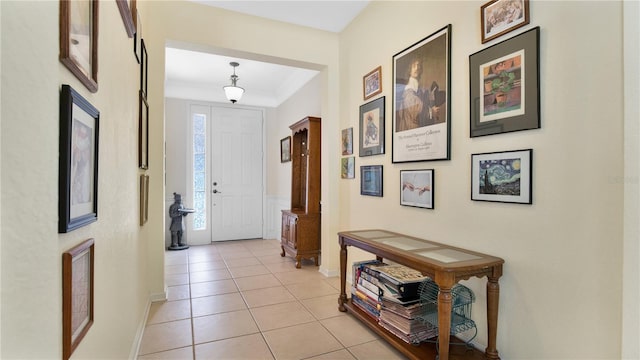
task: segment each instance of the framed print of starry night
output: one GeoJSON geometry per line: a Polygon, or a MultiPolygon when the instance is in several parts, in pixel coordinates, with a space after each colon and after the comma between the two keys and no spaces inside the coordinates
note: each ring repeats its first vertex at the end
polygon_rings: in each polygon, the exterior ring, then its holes
{"type": "Polygon", "coordinates": [[[527,204],[532,204],[532,149],[525,149],[525,150],[472,154],[471,163],[471,200],[486,201],[527,204]]]}

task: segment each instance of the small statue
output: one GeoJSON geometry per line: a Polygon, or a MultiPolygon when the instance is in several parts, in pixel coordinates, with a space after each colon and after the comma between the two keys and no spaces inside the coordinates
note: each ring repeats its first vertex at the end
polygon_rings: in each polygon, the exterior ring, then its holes
{"type": "Polygon", "coordinates": [[[167,249],[172,250],[181,250],[189,248],[188,244],[183,243],[182,237],[184,228],[183,221],[183,217],[195,211],[192,209],[188,209],[183,207],[181,199],[181,195],[174,192],[174,203],[170,206],[169,211],[169,215],[171,218],[170,230],[171,232],[171,246],[167,249]]]}

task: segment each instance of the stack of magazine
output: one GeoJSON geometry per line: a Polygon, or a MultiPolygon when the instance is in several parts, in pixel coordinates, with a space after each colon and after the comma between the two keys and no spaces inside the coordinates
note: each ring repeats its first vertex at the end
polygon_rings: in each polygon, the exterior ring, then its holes
{"type": "Polygon", "coordinates": [[[373,277],[365,270],[368,265],[373,265],[382,264],[376,260],[368,260],[370,261],[355,262],[352,269],[353,279],[351,291],[352,295],[352,303],[361,309],[377,321],[379,320],[381,307],[380,296],[381,298],[381,290],[378,283],[378,279],[373,277]]]}
{"type": "Polygon", "coordinates": [[[430,281],[430,278],[423,275],[418,271],[399,264],[385,264],[377,261],[357,264],[360,270],[358,282],[363,283],[363,280],[376,285],[378,289],[378,323],[387,330],[406,342],[416,344],[437,336],[437,328],[430,324],[417,319],[419,315],[431,309],[426,309],[426,307],[438,305],[421,303],[419,292],[420,284],[424,281],[430,281]]]}

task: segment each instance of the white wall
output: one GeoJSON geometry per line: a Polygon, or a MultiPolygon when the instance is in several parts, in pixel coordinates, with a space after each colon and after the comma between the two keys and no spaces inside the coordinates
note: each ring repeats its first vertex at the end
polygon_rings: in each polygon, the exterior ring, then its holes
{"type": "MultiPolygon", "coordinates": [[[[622,2],[531,1],[531,25],[485,45],[481,44],[479,11],[483,1],[373,2],[341,35],[341,128],[353,127],[357,133],[358,108],[362,103],[362,76],[382,64],[383,93],[386,97],[386,132],[391,135],[392,73],[392,56],[447,24],[452,24],[451,161],[392,164],[390,151],[383,155],[356,159],[359,165],[380,164],[384,166],[384,198],[359,196],[359,180],[340,180],[340,229],[383,228],[502,257],[505,261],[501,290],[497,346],[502,359],[620,358],[622,265],[623,153],[622,26],[622,6],[622,2]],[[469,55],[535,26],[540,26],[541,129],[470,139],[469,134],[469,55]],[[523,148],[533,148],[533,205],[524,205],[478,202],[470,201],[470,154],[523,148]],[[399,170],[435,168],[435,210],[426,210],[399,206],[399,170]]],[[[476,279],[468,282],[479,297],[472,311],[479,325],[485,322],[484,282],[476,279]]],[[[477,343],[482,349],[486,343],[486,328],[481,325],[477,343]]],[[[339,158],[332,159],[337,168],[339,158]]]]}
{"type": "Polygon", "coordinates": [[[98,76],[99,90],[93,95],[58,61],[59,45],[59,1],[1,1],[2,66],[1,191],[1,260],[1,359],[29,358],[52,359],[62,357],[62,253],[88,238],[95,238],[95,273],[94,324],[73,354],[73,358],[128,358],[134,351],[133,346],[142,324],[149,299],[149,290],[146,284],[146,245],[145,229],[138,226],[138,205],[137,130],[139,69],[133,53],[132,39],[127,37],[116,2],[100,2],[99,15],[98,76]],[[58,209],[59,94],[61,84],[69,84],[100,111],[98,221],[66,234],[57,233],[58,209]]]}

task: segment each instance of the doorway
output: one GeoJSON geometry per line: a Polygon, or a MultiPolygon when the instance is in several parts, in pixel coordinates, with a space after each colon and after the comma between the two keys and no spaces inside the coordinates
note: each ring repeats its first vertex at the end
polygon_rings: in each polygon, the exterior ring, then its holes
{"type": "Polygon", "coordinates": [[[263,110],[209,105],[191,104],[189,108],[189,125],[190,129],[187,144],[188,163],[187,190],[187,204],[192,204],[195,211],[187,223],[187,243],[194,245],[207,244],[216,241],[262,238],[263,232],[263,195],[264,191],[263,160],[263,110]]]}

